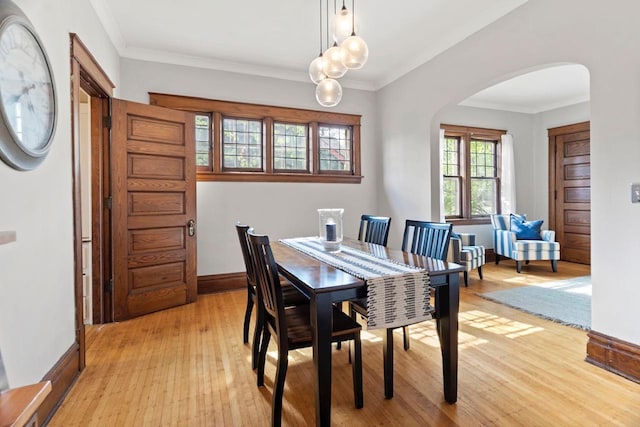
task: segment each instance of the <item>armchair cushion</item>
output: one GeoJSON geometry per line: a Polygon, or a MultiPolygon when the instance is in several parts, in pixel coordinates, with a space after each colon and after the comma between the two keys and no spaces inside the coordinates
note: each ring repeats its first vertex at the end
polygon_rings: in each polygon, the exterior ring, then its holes
{"type": "Polygon", "coordinates": [[[518,215],[510,214],[510,230],[515,233],[517,240],[542,240],[540,230],[543,220],[539,220],[529,221],[524,220],[518,215]]]}

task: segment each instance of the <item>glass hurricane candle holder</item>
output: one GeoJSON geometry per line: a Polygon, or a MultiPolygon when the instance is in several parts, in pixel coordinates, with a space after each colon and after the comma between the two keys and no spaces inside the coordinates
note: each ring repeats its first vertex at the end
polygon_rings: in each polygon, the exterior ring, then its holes
{"type": "Polygon", "coordinates": [[[341,208],[337,209],[318,209],[319,221],[319,238],[325,250],[329,252],[336,252],[340,251],[342,239],[343,241],[342,217],[344,209],[341,208]]]}

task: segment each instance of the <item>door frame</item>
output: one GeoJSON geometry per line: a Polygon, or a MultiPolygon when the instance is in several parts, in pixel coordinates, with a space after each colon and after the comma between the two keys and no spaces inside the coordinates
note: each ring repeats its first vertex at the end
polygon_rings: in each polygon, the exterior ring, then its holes
{"type": "Polygon", "coordinates": [[[548,136],[549,178],[549,195],[549,229],[554,230],[558,230],[558,225],[556,221],[557,211],[557,206],[556,202],[557,198],[557,190],[556,157],[556,148],[557,150],[556,139],[557,136],[571,133],[586,131],[590,131],[590,120],[569,125],[556,127],[547,129],[548,136]]]}
{"type": "MultiPolygon", "coordinates": [[[[87,92],[92,98],[91,108],[92,112],[91,135],[92,159],[92,232],[95,236],[96,229],[102,230],[102,214],[104,207],[104,199],[94,189],[103,187],[104,173],[108,173],[108,168],[104,168],[104,162],[94,160],[101,157],[104,149],[108,149],[108,131],[102,123],[102,117],[108,116],[110,100],[115,86],[93,56],[75,33],[70,33],[71,130],[72,160],[72,180],[74,255],[74,279],[76,339],[79,349],[79,371],[85,368],[85,333],[83,313],[82,248],[80,173],[80,90],[87,92]]],[[[104,272],[101,266],[105,266],[104,234],[100,232],[92,240],[92,256],[93,270],[92,285],[95,294],[96,283],[100,290],[98,296],[103,296],[104,272]]],[[[100,306],[100,314],[104,311],[100,306]]]]}

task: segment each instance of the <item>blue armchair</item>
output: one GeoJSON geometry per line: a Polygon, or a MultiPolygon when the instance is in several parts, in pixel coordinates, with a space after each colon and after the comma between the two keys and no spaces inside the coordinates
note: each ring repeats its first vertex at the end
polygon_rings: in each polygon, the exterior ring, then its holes
{"type": "MultiPolygon", "coordinates": [[[[560,258],[560,246],[558,242],[555,242],[555,231],[551,230],[540,230],[540,239],[518,239],[515,232],[511,230],[511,220],[510,215],[492,215],[491,218],[493,229],[493,236],[495,256],[496,256],[495,263],[498,264],[501,256],[507,257],[515,260],[517,272],[520,273],[522,268],[522,261],[528,262],[534,260],[551,260],[552,272],[557,272],[557,262],[560,258]]],[[[525,215],[513,215],[519,220],[524,221],[525,215]]]]}

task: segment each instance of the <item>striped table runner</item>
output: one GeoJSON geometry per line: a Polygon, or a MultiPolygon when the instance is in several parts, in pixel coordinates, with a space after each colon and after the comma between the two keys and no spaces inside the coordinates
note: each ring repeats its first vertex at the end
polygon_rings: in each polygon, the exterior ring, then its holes
{"type": "Polygon", "coordinates": [[[430,290],[428,273],[422,269],[379,257],[363,251],[343,245],[340,252],[333,253],[324,251],[322,244],[317,237],[282,239],[281,242],[303,253],[365,281],[367,285],[367,309],[368,313],[367,324],[368,329],[392,328],[420,322],[431,319],[434,309],[430,304],[430,290]]]}

